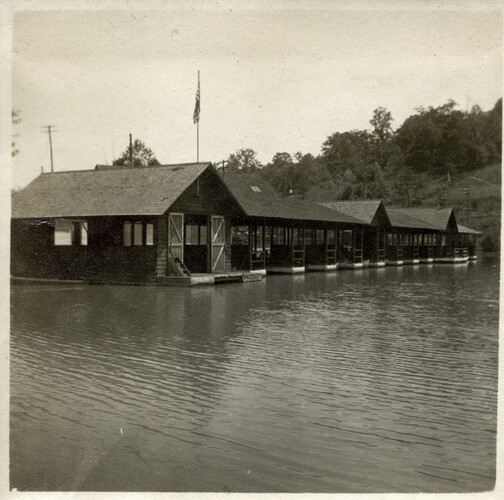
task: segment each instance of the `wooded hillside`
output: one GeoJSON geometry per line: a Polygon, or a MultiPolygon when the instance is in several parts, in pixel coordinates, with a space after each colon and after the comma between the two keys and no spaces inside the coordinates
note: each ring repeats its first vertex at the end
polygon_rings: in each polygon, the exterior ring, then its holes
{"type": "Polygon", "coordinates": [[[474,106],[468,111],[460,111],[453,100],[439,107],[419,108],[396,129],[392,128],[393,118],[389,111],[382,107],[376,108],[370,121],[371,129],[333,133],[323,141],[320,155],[297,153],[292,156],[286,152],[276,153],[269,164],[261,165],[253,149],[242,149],[229,156],[227,168],[233,171],[258,172],[283,196],[294,196],[319,201],[380,198],[390,206],[428,206],[449,205],[455,208],[458,220],[484,232],[483,247],[487,250],[498,250],[500,235],[500,204],[502,129],[502,99],[498,99],[492,110],[482,111],[479,106],[474,106]]]}

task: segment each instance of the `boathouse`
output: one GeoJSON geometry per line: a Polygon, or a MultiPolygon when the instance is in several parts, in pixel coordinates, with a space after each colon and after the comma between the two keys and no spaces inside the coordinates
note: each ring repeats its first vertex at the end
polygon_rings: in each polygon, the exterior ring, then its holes
{"type": "Polygon", "coordinates": [[[44,173],[13,197],[11,232],[12,243],[11,260],[12,275],[16,276],[104,282],[140,282],[160,283],[169,278],[180,278],[190,282],[209,282],[231,273],[231,217],[244,213],[210,162],[136,168],[99,166],[93,170],[44,173]]]}
{"type": "Polygon", "coordinates": [[[359,231],[353,231],[352,235],[348,231],[343,236],[345,241],[350,241],[353,252],[351,262],[348,263],[350,267],[359,267],[359,262],[361,266],[381,267],[385,265],[385,237],[387,232],[390,227],[390,221],[386,210],[381,200],[364,200],[362,201],[340,201],[320,203],[324,206],[340,212],[359,220],[362,224],[359,231]]]}
{"type": "MultiPolygon", "coordinates": [[[[467,255],[469,260],[477,260],[477,241],[479,237],[482,233],[476,230],[457,224],[457,227],[459,235],[459,257],[460,255],[460,247],[463,253],[465,248],[467,251],[467,255]]],[[[464,255],[464,253],[461,254],[464,255]]]]}
{"type": "Polygon", "coordinates": [[[415,217],[405,209],[386,208],[391,222],[391,227],[387,235],[386,250],[386,265],[417,264],[421,262],[427,263],[432,262],[437,254],[437,249],[440,230],[433,224],[427,221],[415,217]]]}
{"type": "Polygon", "coordinates": [[[347,253],[340,243],[344,233],[361,234],[363,222],[341,212],[313,203],[290,197],[282,198],[274,190],[262,177],[256,174],[230,173],[225,172],[223,176],[223,180],[244,211],[244,215],[238,214],[231,219],[232,229],[232,249],[233,269],[257,270],[266,269],[268,273],[295,273],[307,271],[324,271],[336,269],[340,261],[353,258],[353,245],[347,253]]]}
{"type": "Polygon", "coordinates": [[[267,273],[294,273],[391,264],[430,262],[463,262],[476,255],[476,242],[479,232],[457,224],[453,209],[387,209],[380,200],[370,201],[334,202],[321,204],[280,196],[257,174],[219,173],[210,162],[143,167],[98,166],[93,170],[44,173],[13,197],[11,228],[11,270],[13,277],[111,283],[147,283],[165,285],[181,285],[254,280],[267,273]]]}

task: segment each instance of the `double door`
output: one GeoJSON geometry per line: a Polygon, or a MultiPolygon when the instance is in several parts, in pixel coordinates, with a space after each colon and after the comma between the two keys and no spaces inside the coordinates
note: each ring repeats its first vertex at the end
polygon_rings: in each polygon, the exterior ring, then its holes
{"type": "MultiPolygon", "coordinates": [[[[207,245],[209,249],[209,267],[208,272],[214,273],[225,271],[225,221],[223,216],[211,215],[209,219],[210,230],[207,245]]],[[[172,259],[178,259],[184,263],[184,214],[180,213],[170,213],[168,217],[168,257],[172,259]]]]}

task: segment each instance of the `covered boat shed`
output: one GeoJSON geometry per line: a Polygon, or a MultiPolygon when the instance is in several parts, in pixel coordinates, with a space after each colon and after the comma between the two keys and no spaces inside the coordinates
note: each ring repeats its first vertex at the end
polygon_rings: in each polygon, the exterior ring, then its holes
{"type": "Polygon", "coordinates": [[[265,269],[270,273],[298,273],[307,270],[318,271],[336,269],[339,259],[344,257],[338,250],[338,235],[344,231],[361,232],[362,222],[338,211],[313,203],[292,198],[281,198],[262,177],[256,174],[224,173],[222,178],[246,215],[232,216],[232,247],[233,269],[257,270],[265,269]]]}
{"type": "Polygon", "coordinates": [[[166,285],[187,285],[228,281],[247,281],[266,273],[292,273],[363,267],[363,261],[374,265],[428,262],[461,262],[475,255],[477,231],[457,225],[453,209],[386,209],[380,201],[359,201],[318,204],[290,197],[282,198],[257,174],[220,174],[210,162],[143,167],[123,167],[97,166],[94,170],[60,172],[42,174],[12,198],[11,243],[11,272],[14,277],[113,283],[148,283],[166,285]]]}
{"type": "Polygon", "coordinates": [[[380,267],[385,265],[385,236],[390,227],[390,221],[386,210],[381,200],[365,200],[361,201],[340,201],[320,203],[322,205],[350,216],[362,222],[360,235],[357,230],[350,234],[344,234],[342,240],[344,242],[351,241],[354,251],[353,262],[361,262],[372,267],[380,267]]]}

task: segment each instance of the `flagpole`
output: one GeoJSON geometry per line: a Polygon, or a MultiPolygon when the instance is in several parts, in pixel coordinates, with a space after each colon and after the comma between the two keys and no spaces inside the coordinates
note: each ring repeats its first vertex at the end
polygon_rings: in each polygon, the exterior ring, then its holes
{"type": "Polygon", "coordinates": [[[196,123],[197,127],[197,163],[199,163],[199,127],[200,105],[200,72],[198,69],[198,81],[196,94],[196,98],[195,107],[193,115],[193,122],[196,123]]]}
{"type": "MultiPolygon", "coordinates": [[[[198,111],[197,130],[197,163],[199,163],[199,109],[198,111]]],[[[201,98],[200,89],[200,72],[198,69],[198,100],[199,102],[201,98]]],[[[198,101],[198,107],[200,106],[198,101]]]]}

